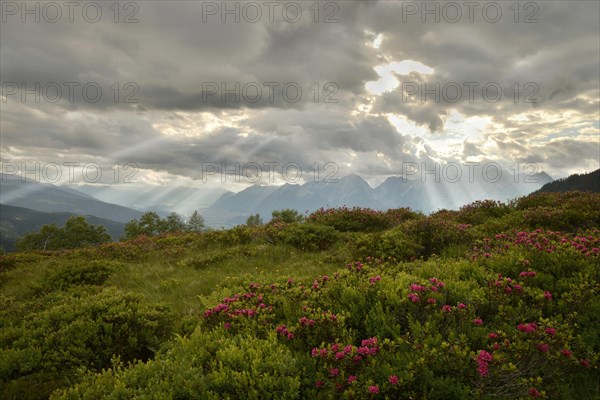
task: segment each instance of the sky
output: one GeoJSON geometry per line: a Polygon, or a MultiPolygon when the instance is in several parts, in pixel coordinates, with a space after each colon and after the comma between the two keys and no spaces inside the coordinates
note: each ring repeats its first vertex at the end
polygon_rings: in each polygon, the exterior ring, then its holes
{"type": "Polygon", "coordinates": [[[0,149],[2,172],[11,173],[18,167],[51,182],[134,183],[142,185],[203,185],[238,190],[254,183],[270,184],[297,183],[357,173],[373,185],[418,166],[421,170],[453,162],[461,166],[495,162],[507,170],[533,168],[557,178],[600,168],[600,1],[449,2],[357,1],[226,1],[20,2],[3,1],[0,31],[0,71],[1,79],[0,149]]]}

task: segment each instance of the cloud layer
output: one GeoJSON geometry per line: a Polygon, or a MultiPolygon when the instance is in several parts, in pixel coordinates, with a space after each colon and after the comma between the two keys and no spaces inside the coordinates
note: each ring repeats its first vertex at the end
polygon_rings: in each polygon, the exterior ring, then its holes
{"type": "MultiPolygon", "coordinates": [[[[54,10],[40,8],[40,22],[28,13],[22,23],[23,2],[15,2],[16,10],[3,4],[0,59],[2,81],[1,152],[3,161],[56,161],[137,163],[149,180],[160,175],[168,181],[174,177],[201,178],[201,163],[295,162],[307,169],[316,163],[336,162],[341,175],[356,173],[375,181],[400,172],[404,162],[495,160],[507,164],[532,162],[555,177],[599,167],[600,48],[599,3],[586,1],[520,2],[516,12],[513,2],[481,2],[471,11],[463,3],[429,2],[426,10],[420,2],[276,2],[271,12],[266,2],[231,2],[223,24],[221,2],[121,2],[118,16],[104,3],[80,2],[69,23],[64,5],[61,20],[51,24],[54,10]],[[97,4],[103,15],[96,23],[89,22],[97,4]],[[40,86],[40,98],[21,89],[34,89],[40,86]],[[122,23],[126,17],[138,19],[138,23],[122,23]],[[298,7],[304,9],[295,23],[298,7]]],[[[24,5],[35,10],[34,2],[24,5]]]]}

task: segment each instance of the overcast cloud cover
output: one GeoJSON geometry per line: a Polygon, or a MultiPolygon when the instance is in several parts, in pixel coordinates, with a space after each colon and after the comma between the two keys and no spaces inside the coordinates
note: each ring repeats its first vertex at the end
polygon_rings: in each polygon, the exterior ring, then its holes
{"type": "MultiPolygon", "coordinates": [[[[478,2],[470,23],[466,4],[456,1],[463,15],[456,24],[448,21],[457,13],[440,2],[439,24],[431,14],[422,23],[422,2],[380,1],[295,2],[283,16],[284,2],[276,2],[272,23],[265,2],[253,2],[264,13],[255,24],[229,14],[225,23],[221,21],[222,2],[180,1],[119,2],[119,23],[114,23],[114,2],[100,2],[103,14],[97,23],[86,22],[81,13],[87,2],[79,2],[70,23],[64,1],[57,2],[63,14],[55,24],[45,20],[41,1],[39,23],[32,14],[22,23],[23,2],[3,2],[0,38],[0,70],[2,85],[0,154],[3,162],[57,162],[136,163],[140,168],[137,177],[141,182],[168,184],[201,179],[202,163],[297,162],[302,168],[334,161],[339,167],[339,176],[355,173],[374,183],[402,172],[402,162],[459,162],[493,160],[508,168],[511,164],[532,162],[555,178],[600,168],[600,3],[596,1],[551,1],[521,2],[516,22],[513,2],[494,2],[485,17],[493,18],[498,7],[503,13],[497,22],[488,22],[481,11],[489,2],[478,2]],[[431,94],[423,103],[419,95],[407,96],[407,82],[430,85],[455,82],[464,89],[457,101],[453,89],[436,102],[431,94]],[[11,84],[33,88],[38,81],[42,87],[53,81],[64,88],[61,99],[53,103],[42,97],[38,103],[30,93],[24,100],[11,84]],[[254,103],[255,87],[237,101],[233,95],[213,95],[210,81],[231,88],[257,82],[262,86],[262,96],[254,103]],[[81,85],[94,81],[104,90],[98,102],[86,101],[81,95],[81,85]],[[493,102],[482,97],[482,87],[488,83],[498,83],[504,91],[501,101],[493,102]],[[302,87],[302,97],[295,103],[284,98],[280,89],[290,81],[302,87]],[[71,103],[64,82],[80,82],[71,103]],[[135,103],[124,103],[124,97],[136,88],[135,103]],[[304,9],[298,22],[288,21],[295,16],[296,4],[304,9]],[[465,82],[478,83],[470,99],[465,82]],[[116,81],[120,88],[118,102],[110,88],[116,81]],[[271,100],[266,82],[277,83],[271,100]],[[137,23],[121,22],[131,12],[137,23]],[[217,15],[202,13],[217,6],[217,15]],[[314,99],[315,81],[319,90],[319,100],[314,99]],[[515,101],[515,83],[519,86],[519,100],[515,101]],[[321,10],[315,23],[314,8],[321,10]],[[335,103],[323,102],[327,94],[335,103]]],[[[47,8],[48,19],[54,18],[54,9],[47,8]]],[[[493,86],[487,93],[495,98],[493,86]]],[[[247,2],[239,2],[240,12],[247,2]]],[[[88,7],[88,18],[95,10],[88,7]]]]}

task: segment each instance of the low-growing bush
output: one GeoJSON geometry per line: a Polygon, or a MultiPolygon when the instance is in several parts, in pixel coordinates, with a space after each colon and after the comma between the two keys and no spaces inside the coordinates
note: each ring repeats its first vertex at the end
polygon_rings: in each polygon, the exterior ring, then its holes
{"type": "Polygon", "coordinates": [[[278,240],[285,244],[295,247],[301,250],[310,251],[321,251],[330,248],[340,237],[337,231],[333,227],[313,223],[287,224],[284,229],[279,230],[277,236],[278,240]]]}
{"type": "MultiPolygon", "coordinates": [[[[111,358],[116,355],[127,361],[138,359],[146,360],[152,356],[155,349],[170,336],[173,317],[165,306],[147,306],[142,303],[139,295],[125,294],[113,288],[76,287],[68,291],[58,291],[28,302],[17,308],[9,307],[12,312],[1,313],[3,326],[9,326],[0,337],[0,364],[1,398],[33,399],[47,397],[55,388],[67,385],[75,375],[74,371],[81,367],[99,371],[110,366],[111,358]]],[[[10,304],[11,298],[1,298],[4,305],[10,304]]]]}
{"type": "MultiPolygon", "coordinates": [[[[342,207],[340,208],[324,209],[322,208],[314,212],[307,217],[307,221],[310,222],[330,226],[341,232],[365,232],[380,231],[391,227],[395,221],[383,212],[365,208],[356,207],[352,208],[342,207]]],[[[396,215],[397,219],[400,216],[396,215]]]]}

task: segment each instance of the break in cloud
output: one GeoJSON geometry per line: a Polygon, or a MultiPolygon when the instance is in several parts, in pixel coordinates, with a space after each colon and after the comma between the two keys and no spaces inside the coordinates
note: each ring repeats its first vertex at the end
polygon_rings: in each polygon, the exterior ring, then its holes
{"type": "Polygon", "coordinates": [[[356,173],[374,182],[401,172],[402,163],[494,160],[508,166],[516,162],[534,162],[555,177],[598,168],[600,149],[600,52],[599,3],[587,1],[544,1],[519,3],[517,15],[513,2],[479,2],[472,15],[464,2],[427,2],[433,14],[424,13],[422,2],[381,1],[275,2],[271,22],[266,2],[137,1],[117,3],[120,14],[115,16],[113,2],[78,2],[70,23],[66,3],[28,2],[2,2],[0,65],[2,85],[1,152],[3,162],[59,162],[138,163],[145,182],[163,183],[202,178],[201,163],[295,162],[305,169],[316,163],[336,162],[340,175],[356,173]],[[81,87],[91,81],[102,89],[102,97],[94,102],[82,98],[81,87]],[[34,88],[37,83],[46,88],[38,103],[32,93],[23,94],[17,87],[34,88]],[[214,94],[221,84],[232,90],[240,83],[240,96],[214,94]],[[221,22],[221,7],[236,8],[240,10],[239,24],[231,13],[221,22]],[[440,99],[430,92],[422,102],[422,90],[440,84],[440,99]],[[95,4],[102,8],[102,16],[95,24],[88,21],[96,16],[95,4]],[[77,82],[71,102],[66,85],[77,82]],[[263,15],[254,23],[243,20],[253,18],[258,8],[263,15]],[[57,8],[63,13],[60,19],[51,23],[57,8]],[[296,5],[304,10],[295,23],[296,5]],[[127,16],[137,19],[137,23],[122,23],[127,16]],[[54,84],[64,89],[57,100],[54,84]],[[115,102],[114,83],[118,82],[119,92],[115,102]],[[287,99],[281,92],[288,83],[287,99]],[[303,94],[295,101],[297,87],[303,94]],[[137,103],[125,102],[127,94],[137,103]]]}

